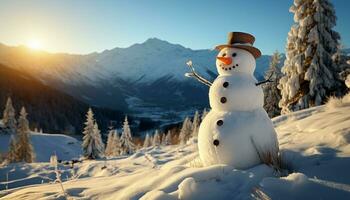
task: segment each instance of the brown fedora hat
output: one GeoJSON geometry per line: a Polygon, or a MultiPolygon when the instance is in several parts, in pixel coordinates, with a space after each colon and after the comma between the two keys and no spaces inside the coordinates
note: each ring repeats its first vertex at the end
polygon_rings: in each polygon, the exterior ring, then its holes
{"type": "Polygon", "coordinates": [[[251,53],[255,58],[259,58],[261,55],[261,51],[253,46],[253,45],[255,41],[255,37],[252,35],[247,33],[241,32],[230,32],[228,35],[228,43],[223,45],[219,45],[215,47],[215,49],[220,50],[226,47],[236,48],[243,49],[251,53]]]}

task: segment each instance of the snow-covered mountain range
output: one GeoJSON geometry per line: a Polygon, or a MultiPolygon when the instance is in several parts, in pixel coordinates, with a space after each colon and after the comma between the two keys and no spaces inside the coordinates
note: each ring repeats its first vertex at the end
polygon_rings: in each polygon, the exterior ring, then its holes
{"type": "MultiPolygon", "coordinates": [[[[142,112],[147,108],[161,107],[170,110],[178,110],[183,108],[208,106],[207,88],[193,80],[186,78],[183,74],[189,71],[185,63],[189,60],[192,60],[198,72],[209,79],[213,79],[216,75],[215,62],[216,50],[194,50],[156,38],[152,38],[140,44],[135,44],[127,48],[116,48],[98,53],[92,53],[87,55],[55,54],[39,51],[33,51],[23,47],[11,47],[0,44],[0,63],[28,72],[36,77],[46,84],[52,86],[92,105],[107,107],[115,109],[136,112],[142,112]]],[[[257,62],[256,76],[261,80],[269,62],[269,56],[262,56],[257,62]]]]}

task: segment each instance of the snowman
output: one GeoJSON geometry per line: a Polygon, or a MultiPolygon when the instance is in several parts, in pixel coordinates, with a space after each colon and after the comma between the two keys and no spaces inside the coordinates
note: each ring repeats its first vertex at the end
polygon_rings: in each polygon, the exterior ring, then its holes
{"type": "Polygon", "coordinates": [[[230,165],[238,169],[245,169],[261,163],[270,164],[275,164],[277,161],[279,148],[276,134],[272,122],[263,108],[264,98],[263,90],[260,85],[271,80],[266,80],[258,83],[253,74],[256,66],[256,58],[261,57],[261,52],[253,46],[255,40],[254,36],[247,33],[237,32],[230,32],[228,38],[228,44],[216,46],[219,51],[216,61],[216,65],[219,75],[212,84],[195,72],[191,62],[187,63],[193,72],[187,73],[186,76],[195,78],[206,85],[210,86],[209,93],[209,98],[211,109],[202,122],[199,129],[198,140],[198,147],[200,157],[204,166],[219,164],[225,164],[230,165]]]}

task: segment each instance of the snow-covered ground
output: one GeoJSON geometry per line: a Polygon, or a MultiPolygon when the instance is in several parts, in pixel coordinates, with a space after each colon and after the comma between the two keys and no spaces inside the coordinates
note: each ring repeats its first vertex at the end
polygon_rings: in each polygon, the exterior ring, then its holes
{"type": "MultiPolygon", "coordinates": [[[[63,165],[59,166],[62,171],[63,186],[68,196],[74,199],[211,199],[269,199],[350,199],[350,95],[344,100],[332,99],[327,105],[313,108],[278,117],[273,119],[278,135],[284,166],[290,172],[282,177],[268,166],[260,165],[247,170],[236,170],[229,166],[219,165],[207,167],[202,167],[198,158],[197,147],[193,141],[184,146],[169,146],[143,149],[139,152],[129,157],[118,157],[105,160],[87,161],[75,165],[73,169],[63,165]]],[[[54,179],[52,167],[47,163],[35,163],[31,164],[11,165],[0,168],[0,181],[3,186],[6,182],[4,173],[10,171],[9,189],[0,192],[0,199],[52,199],[63,198],[62,189],[58,183],[53,183],[49,179],[54,179]],[[12,184],[11,173],[13,178],[20,179],[27,177],[42,177],[44,181],[40,184],[21,187],[12,184]]]]}
{"type": "MultiPolygon", "coordinates": [[[[50,134],[31,132],[30,138],[36,155],[36,162],[47,162],[50,160],[50,156],[56,154],[62,160],[70,160],[74,158],[79,158],[81,154],[81,142],[76,139],[66,135],[60,134],[50,134]]],[[[10,138],[10,134],[0,134],[0,153],[7,152],[10,138]]]]}

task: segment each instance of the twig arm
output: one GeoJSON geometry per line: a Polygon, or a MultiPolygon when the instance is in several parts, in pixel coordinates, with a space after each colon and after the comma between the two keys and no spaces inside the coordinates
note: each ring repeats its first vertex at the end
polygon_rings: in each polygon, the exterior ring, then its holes
{"type": "Polygon", "coordinates": [[[210,87],[212,84],[212,83],[201,76],[197,73],[196,73],[192,64],[192,61],[189,61],[185,64],[187,64],[191,71],[192,72],[186,73],[185,72],[185,76],[188,77],[193,77],[199,81],[200,82],[210,87]]]}
{"type": "Polygon", "coordinates": [[[271,80],[272,77],[274,73],[273,71],[269,76],[268,79],[266,79],[255,84],[257,86],[258,86],[262,84],[268,83],[269,82],[273,82],[273,80],[271,80]]]}

